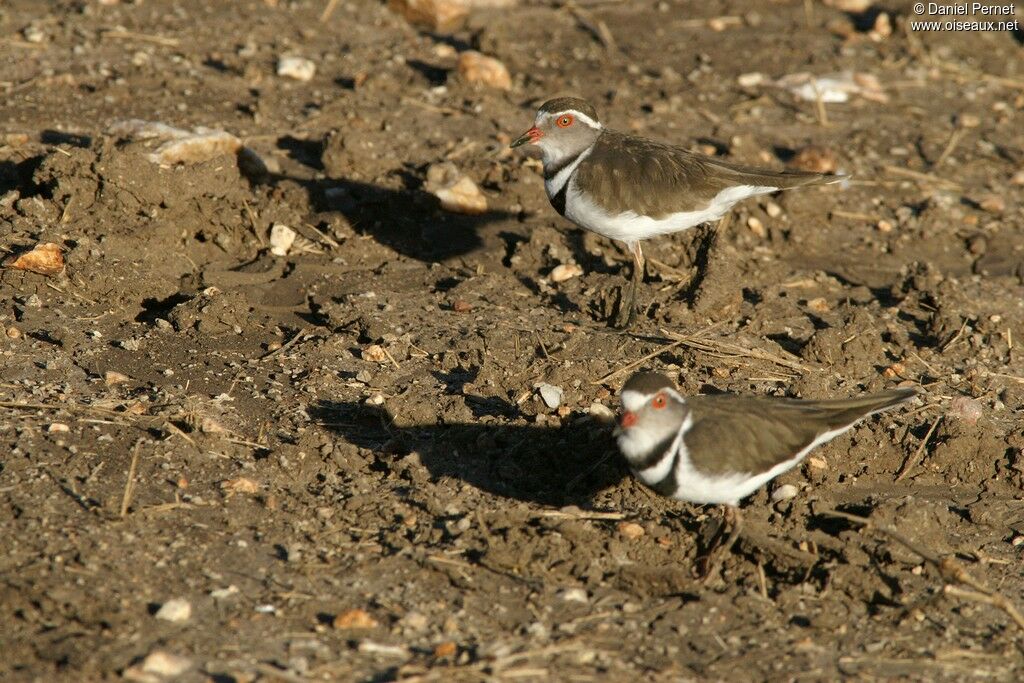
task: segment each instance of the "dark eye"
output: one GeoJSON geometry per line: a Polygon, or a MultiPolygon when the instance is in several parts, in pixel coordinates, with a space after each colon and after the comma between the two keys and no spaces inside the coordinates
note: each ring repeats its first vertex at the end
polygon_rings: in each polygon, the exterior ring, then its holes
{"type": "Polygon", "coordinates": [[[569,126],[573,124],[574,118],[570,115],[562,115],[556,122],[557,126],[564,128],[569,126]]]}
{"type": "Polygon", "coordinates": [[[658,394],[652,401],[652,406],[656,409],[661,409],[665,408],[667,404],[666,397],[662,394],[658,394]]]}

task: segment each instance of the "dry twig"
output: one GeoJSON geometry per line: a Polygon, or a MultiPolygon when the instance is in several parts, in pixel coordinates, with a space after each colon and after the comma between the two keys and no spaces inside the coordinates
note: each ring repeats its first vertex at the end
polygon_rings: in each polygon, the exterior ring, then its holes
{"type": "Polygon", "coordinates": [[[293,337],[280,347],[269,352],[258,358],[258,362],[263,362],[276,355],[281,354],[295,345],[309,333],[309,328],[301,328],[293,337]]]}
{"type": "Polygon", "coordinates": [[[134,489],[134,482],[142,441],[140,440],[135,445],[125,486],[120,511],[120,517],[123,518],[127,515],[134,489]]]}
{"type": "Polygon", "coordinates": [[[897,166],[888,165],[882,170],[892,175],[900,176],[923,182],[927,182],[944,186],[954,189],[958,189],[962,186],[960,184],[931,174],[915,171],[897,166]]]}
{"type": "Polygon", "coordinates": [[[590,520],[609,520],[614,521],[626,519],[628,515],[616,512],[578,511],[578,512],[558,510],[549,510],[539,513],[538,517],[545,518],[571,519],[590,520]]]}
{"type": "MultiPolygon", "coordinates": [[[[695,334],[679,339],[680,343],[696,350],[719,355],[725,358],[739,358],[744,357],[767,361],[798,372],[807,372],[810,368],[797,361],[757,348],[748,348],[721,340],[697,339],[695,334]]],[[[668,337],[679,337],[676,333],[664,331],[668,337]]]]}
{"type": "Polygon", "coordinates": [[[906,460],[895,480],[900,482],[920,460],[927,445],[931,437],[942,419],[941,415],[934,420],[934,421],[920,444],[911,457],[906,460]]]}

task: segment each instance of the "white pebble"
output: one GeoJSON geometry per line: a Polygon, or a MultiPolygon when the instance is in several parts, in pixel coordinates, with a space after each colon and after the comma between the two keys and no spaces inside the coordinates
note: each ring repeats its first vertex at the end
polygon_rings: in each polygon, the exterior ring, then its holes
{"type": "Polygon", "coordinates": [[[747,219],[747,225],[751,232],[755,234],[758,237],[762,238],[766,237],[767,233],[762,221],[759,218],[752,216],[747,219]]]}
{"type": "Polygon", "coordinates": [[[179,676],[183,674],[191,668],[192,664],[191,660],[183,656],[157,650],[147,655],[142,664],[142,670],[147,673],[156,674],[160,676],[170,677],[179,676]]]}
{"type": "Polygon", "coordinates": [[[774,502],[779,502],[789,500],[797,496],[798,492],[798,488],[794,485],[790,484],[784,484],[775,489],[770,499],[774,502]]]}
{"type": "Polygon", "coordinates": [[[274,223],[270,232],[270,237],[271,253],[277,256],[286,256],[296,238],[297,233],[289,227],[280,223],[274,223]]]}
{"type": "Polygon", "coordinates": [[[450,162],[445,162],[432,165],[428,168],[424,188],[438,198],[443,209],[449,212],[472,215],[481,214],[487,211],[488,206],[486,197],[479,188],[468,176],[463,175],[455,165],[450,162]]]}
{"type": "Polygon", "coordinates": [[[558,596],[563,602],[576,602],[586,604],[589,600],[587,592],[581,588],[572,588],[559,591],[558,596]]]}
{"type": "Polygon", "coordinates": [[[180,622],[188,620],[191,616],[192,610],[191,604],[186,600],[182,598],[174,598],[164,603],[154,615],[158,619],[173,622],[180,622]]]}
{"type": "Polygon", "coordinates": [[[210,596],[216,600],[226,599],[238,593],[239,589],[233,584],[225,588],[215,589],[210,592],[210,596]]]}
{"type": "Polygon", "coordinates": [[[277,65],[277,75],[294,79],[303,82],[309,81],[314,77],[316,70],[316,64],[309,59],[291,56],[280,58],[277,65]]]}
{"type": "Polygon", "coordinates": [[[564,392],[563,388],[546,383],[542,383],[537,386],[541,397],[547,407],[551,409],[555,409],[559,407],[564,392]]]}
{"type": "Polygon", "coordinates": [[[759,72],[742,73],[737,79],[737,83],[742,87],[753,87],[764,83],[766,79],[764,74],[759,72]]]}

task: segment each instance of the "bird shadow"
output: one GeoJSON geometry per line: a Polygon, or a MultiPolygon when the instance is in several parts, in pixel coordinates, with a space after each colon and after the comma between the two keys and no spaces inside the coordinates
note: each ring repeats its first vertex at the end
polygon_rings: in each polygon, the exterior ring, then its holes
{"type": "Polygon", "coordinates": [[[478,215],[459,214],[442,210],[438,198],[422,188],[426,168],[406,167],[397,173],[403,187],[391,188],[341,177],[324,177],[325,166],[323,162],[324,142],[320,140],[302,140],[286,136],[278,140],[278,147],[287,151],[290,157],[317,172],[319,177],[308,179],[285,175],[274,175],[270,181],[290,180],[302,186],[308,194],[312,206],[317,212],[340,214],[359,232],[405,256],[430,263],[465,255],[484,246],[480,230],[489,224],[517,218],[517,214],[498,209],[490,209],[478,215]]]}
{"type": "Polygon", "coordinates": [[[418,473],[400,471],[408,467],[408,456],[414,453],[433,481],[449,478],[461,480],[483,491],[502,497],[549,506],[588,505],[596,492],[615,485],[626,476],[626,468],[619,458],[609,429],[596,427],[591,419],[582,419],[561,427],[497,424],[493,422],[399,426],[385,409],[360,403],[322,401],[312,407],[310,413],[314,421],[333,431],[350,444],[374,451],[383,465],[415,480],[418,473]]]}

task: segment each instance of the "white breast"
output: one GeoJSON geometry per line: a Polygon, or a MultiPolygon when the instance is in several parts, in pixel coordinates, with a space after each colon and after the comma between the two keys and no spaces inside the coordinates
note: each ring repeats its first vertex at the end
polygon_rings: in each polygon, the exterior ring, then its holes
{"type": "Polygon", "coordinates": [[[549,179],[545,179],[545,189],[549,198],[554,197],[566,184],[575,170],[583,160],[589,156],[593,148],[593,144],[591,146],[579,154],[576,159],[567,165],[549,179]]]}
{"type": "Polygon", "coordinates": [[[660,218],[639,215],[633,211],[628,211],[615,215],[609,214],[588,197],[580,192],[573,179],[569,177],[569,184],[566,194],[566,217],[582,227],[609,238],[629,242],[684,230],[694,226],[721,218],[734,204],[748,197],[777,191],[777,187],[743,185],[727,188],[718,193],[704,209],[679,212],[660,218]]]}

